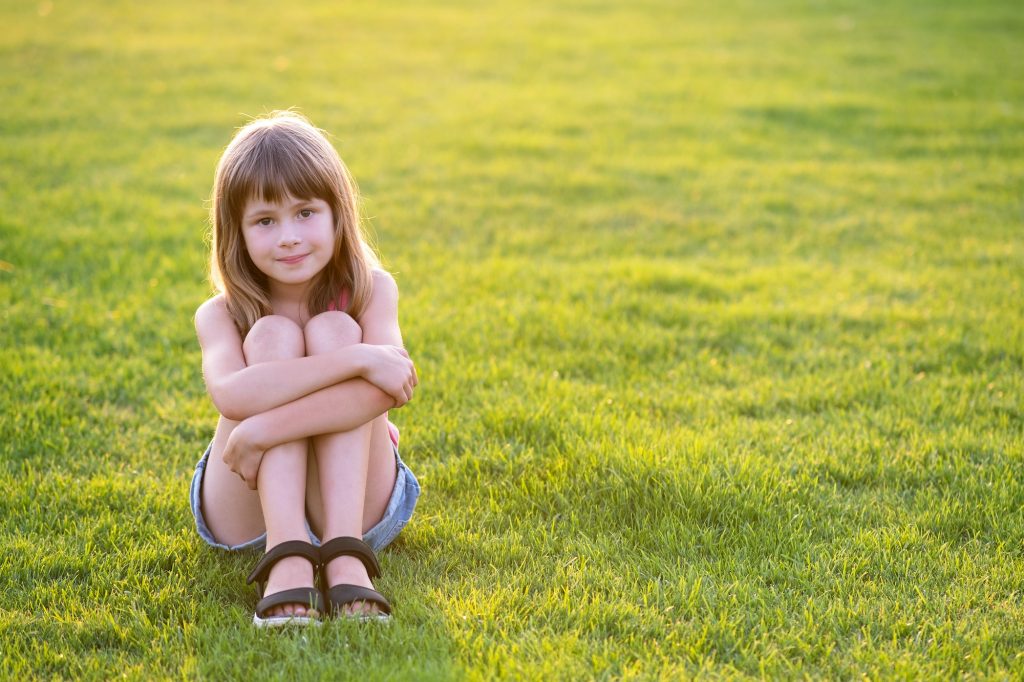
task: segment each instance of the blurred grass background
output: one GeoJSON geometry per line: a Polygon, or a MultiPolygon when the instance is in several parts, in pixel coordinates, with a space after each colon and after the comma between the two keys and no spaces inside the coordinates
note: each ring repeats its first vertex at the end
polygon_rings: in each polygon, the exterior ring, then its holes
{"type": "Polygon", "coordinates": [[[581,678],[1021,676],[1022,453],[1024,192],[1024,16],[1015,2],[638,2],[470,3],[433,3],[0,3],[0,280],[3,419],[0,423],[1,668],[13,677],[581,678]],[[403,430],[403,454],[425,487],[417,517],[381,560],[399,618],[387,630],[332,624],[315,633],[266,636],[248,624],[255,597],[242,580],[254,558],[217,555],[195,537],[186,500],[191,469],[212,433],[216,416],[203,388],[191,315],[206,296],[206,204],[219,152],[248,116],[295,106],[328,131],[362,187],[368,223],[402,291],[402,324],[422,380],[415,402],[392,416],[403,430]]]}

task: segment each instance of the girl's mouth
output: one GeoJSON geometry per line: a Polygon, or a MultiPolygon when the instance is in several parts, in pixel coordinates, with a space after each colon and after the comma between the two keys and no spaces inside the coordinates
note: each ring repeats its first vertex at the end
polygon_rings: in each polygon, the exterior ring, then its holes
{"type": "Polygon", "coordinates": [[[278,259],[278,261],[287,264],[294,264],[302,261],[308,254],[299,255],[285,258],[278,259]]]}

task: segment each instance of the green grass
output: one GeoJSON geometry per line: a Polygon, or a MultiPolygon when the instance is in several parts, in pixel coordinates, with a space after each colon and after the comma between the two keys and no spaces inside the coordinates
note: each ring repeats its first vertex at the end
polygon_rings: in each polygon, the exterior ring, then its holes
{"type": "Polygon", "coordinates": [[[815,1],[477,3],[436,3],[170,3],[1,3],[0,38],[0,402],[0,677],[85,678],[662,679],[682,677],[1024,677],[1024,484],[1024,164],[1024,19],[1017,2],[900,0],[883,4],[815,1]],[[392,416],[403,430],[403,455],[425,487],[416,518],[381,559],[398,617],[387,629],[333,624],[310,634],[256,633],[249,622],[256,597],[243,580],[255,557],[219,555],[198,541],[186,501],[191,469],[212,433],[216,414],[204,391],[190,316],[206,295],[206,204],[216,157],[246,116],[293,105],[329,131],[363,188],[370,225],[402,291],[402,324],[422,381],[415,401],[392,416]]]}

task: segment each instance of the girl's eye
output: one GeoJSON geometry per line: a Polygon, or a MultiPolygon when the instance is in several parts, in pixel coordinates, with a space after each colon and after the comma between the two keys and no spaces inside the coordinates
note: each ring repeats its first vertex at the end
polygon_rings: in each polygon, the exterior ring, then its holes
{"type": "Polygon", "coordinates": [[[264,226],[269,226],[272,222],[272,220],[268,217],[264,217],[264,218],[259,219],[258,224],[264,226]]]}
{"type": "Polygon", "coordinates": [[[310,209],[303,209],[299,211],[299,215],[303,218],[309,218],[313,213],[314,212],[310,209]]]}

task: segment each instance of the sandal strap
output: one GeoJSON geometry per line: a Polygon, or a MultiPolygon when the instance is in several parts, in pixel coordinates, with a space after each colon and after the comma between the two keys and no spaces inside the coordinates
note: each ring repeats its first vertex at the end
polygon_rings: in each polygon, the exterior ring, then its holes
{"type": "Polygon", "coordinates": [[[247,585],[259,580],[261,584],[266,582],[269,572],[276,563],[282,559],[291,556],[300,556],[306,558],[315,568],[319,566],[319,551],[309,542],[296,540],[280,543],[266,553],[260,560],[247,579],[247,585]]]}
{"type": "Polygon", "coordinates": [[[360,586],[345,584],[332,586],[327,593],[327,601],[332,612],[344,606],[355,602],[362,601],[376,604],[384,614],[391,614],[391,606],[387,599],[377,591],[360,586]]]}
{"type": "Polygon", "coordinates": [[[319,558],[321,566],[325,566],[330,561],[339,556],[354,556],[362,562],[370,579],[375,579],[380,575],[381,569],[375,554],[368,544],[357,538],[348,536],[342,536],[331,540],[321,546],[319,558]]]}
{"type": "Polygon", "coordinates": [[[319,590],[308,587],[295,588],[275,593],[260,600],[256,607],[256,615],[262,619],[266,612],[275,607],[284,604],[300,604],[308,607],[319,613],[323,613],[323,604],[319,590]]]}

